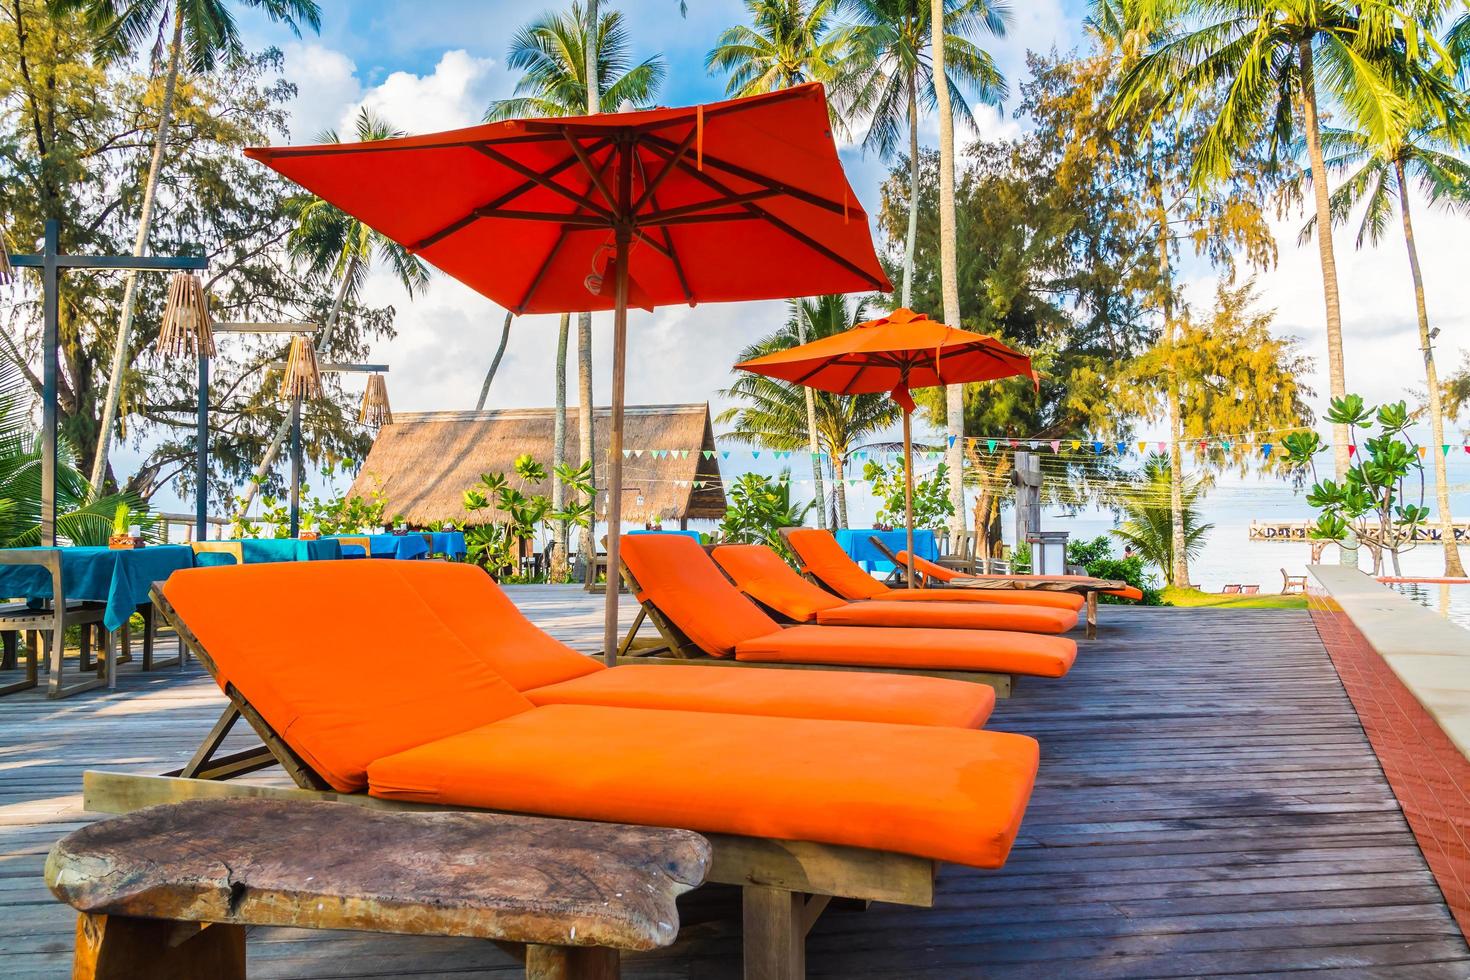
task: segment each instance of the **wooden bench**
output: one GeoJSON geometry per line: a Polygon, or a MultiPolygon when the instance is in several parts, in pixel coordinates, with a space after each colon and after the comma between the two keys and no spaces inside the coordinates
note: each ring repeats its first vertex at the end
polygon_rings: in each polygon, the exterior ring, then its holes
{"type": "Polygon", "coordinates": [[[58,841],[47,858],[46,881],[56,897],[79,910],[74,980],[244,979],[246,926],[334,929],[489,939],[522,957],[532,980],[612,980],[619,975],[619,950],[646,950],[671,944],[679,931],[676,896],[703,883],[711,859],[709,842],[690,831],[469,812],[383,811],[324,802],[233,799],[199,800],[148,808],[88,826],[58,841]]]}

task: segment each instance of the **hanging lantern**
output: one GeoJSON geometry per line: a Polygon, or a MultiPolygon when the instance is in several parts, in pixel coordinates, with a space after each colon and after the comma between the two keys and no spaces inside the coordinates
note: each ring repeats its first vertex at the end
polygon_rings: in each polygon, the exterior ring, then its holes
{"type": "Polygon", "coordinates": [[[359,421],[377,429],[393,421],[386,388],[386,382],[382,374],[374,373],[369,376],[363,398],[359,421]]]}
{"type": "Polygon", "coordinates": [[[283,399],[311,399],[321,396],[321,377],[313,342],[308,336],[297,336],[292,339],[280,392],[283,399]]]}
{"type": "Polygon", "coordinates": [[[213,357],[216,353],[206,291],[198,276],[187,272],[178,272],[172,276],[156,349],[165,356],[179,357],[183,355],[213,357]]]}

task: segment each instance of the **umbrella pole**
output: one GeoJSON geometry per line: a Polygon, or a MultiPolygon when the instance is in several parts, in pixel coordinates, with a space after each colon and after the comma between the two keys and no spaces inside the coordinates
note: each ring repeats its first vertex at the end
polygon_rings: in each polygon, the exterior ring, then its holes
{"type": "Polygon", "coordinates": [[[903,430],[905,477],[906,544],[907,570],[907,588],[914,589],[913,485],[911,431],[911,413],[904,409],[903,416],[903,430]]]}
{"type": "Polygon", "coordinates": [[[620,586],[621,581],[620,548],[626,354],[627,291],[628,287],[627,250],[631,239],[631,232],[619,229],[616,234],[616,264],[612,400],[610,432],[608,447],[608,563],[606,581],[604,634],[604,658],[607,666],[615,666],[617,662],[620,586]]]}

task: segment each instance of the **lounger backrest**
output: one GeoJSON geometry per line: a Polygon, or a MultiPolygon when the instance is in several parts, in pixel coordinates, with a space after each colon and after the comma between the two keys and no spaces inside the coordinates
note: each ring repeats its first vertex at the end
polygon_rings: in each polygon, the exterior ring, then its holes
{"type": "Polygon", "coordinates": [[[620,542],[622,560],[638,584],[638,600],[651,603],[697,646],[713,657],[732,656],[738,643],[779,632],[780,626],[731,585],[699,544],[684,535],[625,535],[620,542]]]}
{"type": "MultiPolygon", "coordinates": [[[[913,565],[915,572],[942,582],[949,582],[961,576],[959,572],[919,556],[915,555],[913,559],[913,565]]],[[[908,551],[900,550],[896,556],[901,567],[906,568],[908,563],[908,551]]]]}
{"type": "Polygon", "coordinates": [[[484,657],[491,668],[519,691],[556,683],[607,668],[593,658],[578,652],[548,635],[528,620],[495,582],[479,566],[438,562],[405,562],[400,574],[412,584],[432,611],[471,651],[484,657]]]}
{"type": "Polygon", "coordinates": [[[851,600],[878,598],[890,591],[865,571],[845,553],[831,533],[825,530],[804,528],[787,531],[786,539],[801,561],[806,571],[844,598],[851,600]]]}
{"type": "Polygon", "coordinates": [[[366,788],[366,766],[377,759],[497,721],[533,706],[465,644],[424,600],[436,578],[450,578],[450,566],[436,563],[441,575],[412,574],[411,563],[383,559],[346,562],[296,562],[188,569],[173,573],[163,589],[164,596],[213,662],[221,688],[231,684],[285,742],[334,788],[348,793],[366,788]]]}
{"type": "Polygon", "coordinates": [[[835,596],[808,581],[795,571],[772,549],[764,545],[739,544],[717,546],[711,553],[715,561],[734,582],[739,590],[756,601],[790,619],[799,622],[810,622],[821,611],[846,605],[846,601],[835,596]]]}

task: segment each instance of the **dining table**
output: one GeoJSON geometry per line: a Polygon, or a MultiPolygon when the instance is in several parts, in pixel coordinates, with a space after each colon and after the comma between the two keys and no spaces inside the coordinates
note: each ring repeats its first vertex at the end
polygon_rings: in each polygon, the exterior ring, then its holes
{"type": "MultiPolygon", "coordinates": [[[[906,529],[882,530],[871,528],[850,528],[833,531],[836,541],[848,555],[870,573],[877,572],[885,573],[893,570],[893,565],[872,543],[871,538],[877,537],[895,554],[907,549],[906,529]]],[[[915,529],[913,533],[915,555],[932,561],[937,559],[938,553],[936,538],[932,529],[915,529]]]]}
{"type": "Polygon", "coordinates": [[[368,539],[371,558],[411,560],[439,553],[455,558],[463,558],[468,552],[463,532],[424,532],[412,531],[401,534],[341,535],[332,539],[340,543],[343,558],[357,558],[364,557],[362,546],[353,539],[368,539]]]}
{"type": "MultiPolygon", "coordinates": [[[[64,546],[53,549],[20,549],[37,551],[54,549],[61,555],[62,587],[66,599],[105,603],[103,624],[110,633],[121,629],[136,610],[150,602],[149,591],[154,582],[165,580],[175,571],[194,566],[194,554],[188,546],[149,545],[139,548],[115,549],[104,546],[64,546]]],[[[51,576],[42,566],[0,565],[0,597],[22,599],[37,602],[53,598],[51,576]]]]}
{"type": "MultiPolygon", "coordinates": [[[[335,560],[342,558],[341,548],[335,539],[325,538],[306,540],[292,538],[250,538],[244,539],[224,539],[225,543],[240,543],[245,564],[273,563],[278,562],[335,560]]],[[[199,567],[233,564],[233,558],[227,554],[214,552],[204,552],[195,556],[195,565],[199,567]]]]}

